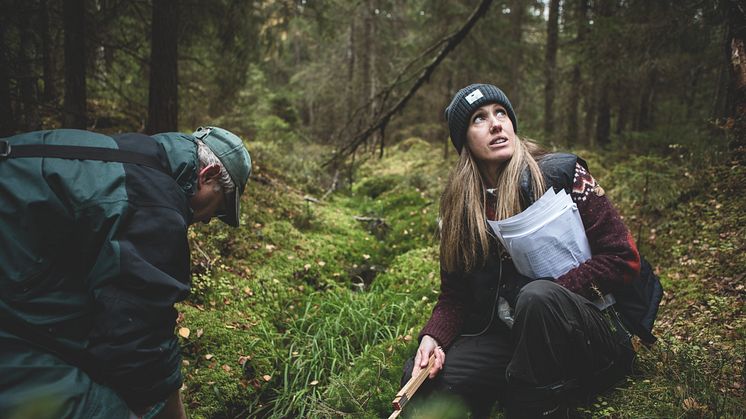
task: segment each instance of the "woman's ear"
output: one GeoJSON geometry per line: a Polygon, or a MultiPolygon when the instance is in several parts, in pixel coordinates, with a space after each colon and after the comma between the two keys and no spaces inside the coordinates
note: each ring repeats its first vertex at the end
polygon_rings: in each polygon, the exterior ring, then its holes
{"type": "Polygon", "coordinates": [[[208,183],[212,181],[217,181],[220,175],[220,166],[217,164],[211,164],[201,169],[198,175],[198,181],[200,185],[208,183]]]}

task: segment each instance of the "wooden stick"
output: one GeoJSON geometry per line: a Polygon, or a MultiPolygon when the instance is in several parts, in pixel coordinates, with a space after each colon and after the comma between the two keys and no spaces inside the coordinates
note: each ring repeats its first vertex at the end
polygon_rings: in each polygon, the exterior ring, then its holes
{"type": "Polygon", "coordinates": [[[413,376],[398,392],[392,402],[394,411],[388,419],[393,419],[399,416],[404,405],[412,398],[414,394],[428,376],[435,362],[435,354],[432,354],[429,359],[427,368],[421,370],[417,376],[413,376]]]}
{"type": "Polygon", "coordinates": [[[400,415],[401,411],[402,410],[394,410],[391,415],[390,415],[388,419],[394,419],[398,417],[400,415]]]}

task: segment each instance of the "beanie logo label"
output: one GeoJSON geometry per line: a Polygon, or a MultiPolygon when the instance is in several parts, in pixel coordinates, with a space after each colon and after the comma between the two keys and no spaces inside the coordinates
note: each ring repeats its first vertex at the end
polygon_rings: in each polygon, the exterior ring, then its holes
{"type": "Polygon", "coordinates": [[[478,88],[471,93],[465,97],[466,101],[471,105],[472,104],[479,99],[483,97],[484,97],[482,93],[478,88]]]}

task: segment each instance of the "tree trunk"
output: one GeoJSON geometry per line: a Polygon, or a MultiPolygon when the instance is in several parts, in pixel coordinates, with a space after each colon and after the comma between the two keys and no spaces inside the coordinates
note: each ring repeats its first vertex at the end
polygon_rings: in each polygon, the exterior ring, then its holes
{"type": "Polygon", "coordinates": [[[346,108],[347,120],[352,120],[354,110],[357,106],[353,92],[355,91],[354,84],[354,77],[355,73],[357,52],[356,47],[356,16],[350,17],[349,34],[347,45],[347,87],[346,102],[347,110],[346,108]]]}
{"type": "MultiPolygon", "coordinates": [[[[609,96],[612,88],[612,81],[615,76],[613,70],[609,68],[608,64],[604,65],[614,53],[618,53],[617,48],[615,45],[616,40],[604,35],[600,30],[596,30],[594,37],[599,46],[596,58],[600,64],[599,73],[597,77],[600,81],[596,91],[598,103],[597,104],[595,140],[599,146],[605,146],[609,144],[610,138],[611,113],[609,96]]],[[[615,0],[600,0],[596,4],[598,19],[598,25],[608,25],[610,20],[614,13],[615,0]]]]}
{"type": "Polygon", "coordinates": [[[15,119],[11,103],[9,65],[10,64],[8,47],[5,38],[6,24],[0,25],[0,137],[5,137],[13,134],[16,130],[15,119]]]}
{"type": "MultiPolygon", "coordinates": [[[[370,111],[371,102],[369,103],[372,91],[371,65],[373,50],[373,35],[372,31],[373,25],[373,6],[370,0],[364,4],[362,28],[362,37],[360,47],[361,54],[360,57],[360,71],[361,83],[359,92],[357,96],[360,98],[359,106],[363,106],[367,103],[369,107],[365,110],[369,115],[373,115],[370,111]]],[[[364,146],[367,151],[374,149],[377,138],[377,132],[374,132],[364,146]]]]}
{"type": "Polygon", "coordinates": [[[598,110],[596,126],[596,140],[598,145],[602,147],[608,145],[610,142],[610,134],[611,116],[609,100],[609,89],[605,88],[606,83],[603,82],[602,89],[599,93],[599,99],[597,108],[598,110]]]}
{"type": "Polygon", "coordinates": [[[732,127],[729,134],[730,139],[729,146],[734,160],[742,163],[746,161],[746,8],[734,1],[729,2],[728,20],[729,32],[728,59],[730,64],[731,82],[732,106],[729,110],[728,118],[732,120],[732,127]]]}
{"type": "Polygon", "coordinates": [[[48,0],[41,0],[39,5],[40,9],[39,26],[38,30],[41,35],[42,47],[43,75],[44,88],[43,97],[46,102],[54,102],[57,98],[57,88],[54,67],[54,46],[52,40],[49,16],[50,6],[48,0]]]}
{"type": "Polygon", "coordinates": [[[554,106],[556,67],[556,62],[558,42],[558,27],[559,5],[559,0],[551,0],[549,6],[549,14],[547,26],[547,43],[545,61],[545,108],[544,131],[549,138],[554,132],[554,117],[553,112],[554,106]]]}
{"type": "Polygon", "coordinates": [[[86,112],[86,53],[85,30],[85,0],[63,0],[64,48],[65,86],[63,127],[84,129],[87,123],[86,112]]]}
{"type": "Polygon", "coordinates": [[[20,15],[18,21],[18,29],[20,40],[20,44],[18,61],[19,74],[16,78],[19,86],[20,100],[20,108],[19,115],[22,119],[21,128],[27,131],[32,131],[40,129],[40,121],[38,105],[37,84],[37,74],[33,65],[35,46],[32,19],[34,12],[29,4],[19,5],[20,15]]]}
{"type": "Polygon", "coordinates": [[[596,87],[594,82],[590,82],[587,88],[587,94],[584,99],[585,110],[584,133],[585,143],[591,148],[595,146],[595,135],[593,135],[594,122],[596,118],[597,110],[596,102],[597,94],[596,87]]]}
{"type": "Polygon", "coordinates": [[[145,130],[148,134],[171,131],[176,131],[178,127],[178,90],[177,81],[178,77],[177,54],[178,14],[178,0],[153,0],[153,6],[151,40],[150,78],[148,118],[145,130]]]}
{"type": "Polygon", "coordinates": [[[510,7],[511,12],[510,21],[510,34],[513,47],[510,59],[512,60],[511,67],[511,86],[508,94],[512,104],[516,112],[520,113],[522,101],[523,54],[522,36],[523,32],[523,24],[525,12],[524,0],[512,0],[510,7]]]}
{"type": "Polygon", "coordinates": [[[654,109],[655,89],[657,81],[657,68],[653,68],[648,71],[647,76],[641,92],[637,129],[643,131],[651,129],[654,123],[654,109]]]}
{"type": "Polygon", "coordinates": [[[588,9],[588,0],[577,0],[576,14],[575,18],[577,26],[576,45],[576,52],[575,63],[572,70],[571,85],[569,96],[569,109],[567,121],[567,142],[569,146],[577,143],[579,134],[579,109],[581,94],[583,90],[582,81],[582,73],[580,60],[582,59],[583,51],[582,47],[586,36],[588,21],[587,15],[588,9]]]}

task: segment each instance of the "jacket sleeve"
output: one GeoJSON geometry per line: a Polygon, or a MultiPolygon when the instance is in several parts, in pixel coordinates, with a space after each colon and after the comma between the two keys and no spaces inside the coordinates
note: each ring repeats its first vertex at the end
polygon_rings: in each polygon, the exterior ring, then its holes
{"type": "Polygon", "coordinates": [[[640,256],[631,234],[618,213],[595,180],[583,166],[576,164],[571,195],[578,207],[593,256],[581,265],[558,278],[557,282],[572,291],[590,298],[597,297],[592,286],[596,286],[604,293],[612,291],[638,277],[640,270],[640,256]]]}
{"type": "Polygon", "coordinates": [[[94,303],[94,325],[89,339],[88,350],[104,367],[105,382],[124,399],[132,410],[138,411],[165,399],[180,387],[182,383],[180,349],[174,331],[177,314],[173,304],[187,297],[189,289],[189,257],[187,237],[187,225],[182,210],[168,202],[168,193],[163,193],[164,197],[140,200],[136,203],[131,199],[111,203],[107,206],[96,206],[87,211],[104,211],[106,214],[81,213],[79,219],[98,220],[96,225],[89,226],[102,241],[93,268],[88,275],[89,287],[94,303]]]}
{"type": "Polygon", "coordinates": [[[430,335],[442,346],[449,346],[458,334],[463,325],[465,308],[466,292],[463,282],[458,280],[454,275],[450,275],[441,270],[441,292],[429,320],[419,335],[420,341],[424,335],[430,335]]]}

